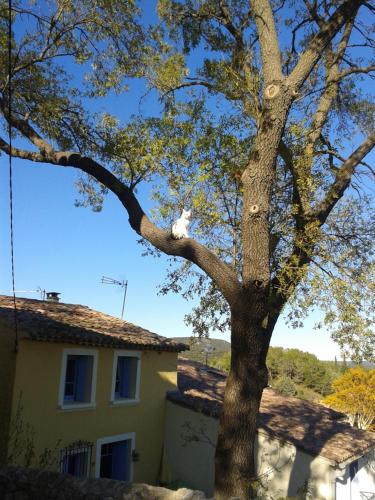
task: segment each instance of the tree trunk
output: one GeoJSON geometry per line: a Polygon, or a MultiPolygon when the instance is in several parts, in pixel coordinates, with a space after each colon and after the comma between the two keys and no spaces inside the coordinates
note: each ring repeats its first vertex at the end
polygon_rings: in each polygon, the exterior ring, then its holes
{"type": "Polygon", "coordinates": [[[268,376],[265,360],[269,344],[270,334],[262,327],[261,322],[254,322],[254,315],[244,303],[240,310],[232,310],[231,323],[231,335],[232,351],[230,372],[228,376],[219,428],[215,459],[215,500],[222,500],[237,497],[242,500],[254,498],[255,465],[254,460],[254,447],[256,435],[256,422],[263,390],[267,386],[268,376]]]}

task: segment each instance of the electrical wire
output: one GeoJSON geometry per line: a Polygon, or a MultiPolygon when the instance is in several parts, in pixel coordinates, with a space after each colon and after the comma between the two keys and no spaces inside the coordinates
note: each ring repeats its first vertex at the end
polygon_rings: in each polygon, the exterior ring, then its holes
{"type": "Polygon", "coordinates": [[[12,100],[12,59],[11,61],[12,53],[12,0],[8,0],[8,124],[9,146],[9,196],[10,218],[10,236],[11,258],[12,286],[14,311],[15,349],[16,353],[18,350],[18,320],[16,299],[15,290],[15,277],[14,254],[14,238],[13,215],[13,184],[12,180],[13,176],[12,167],[12,127],[11,122],[12,100]]]}

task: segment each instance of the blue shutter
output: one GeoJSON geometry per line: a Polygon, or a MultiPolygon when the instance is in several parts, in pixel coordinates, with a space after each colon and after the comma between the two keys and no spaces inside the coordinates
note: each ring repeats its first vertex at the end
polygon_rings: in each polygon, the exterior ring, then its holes
{"type": "Polygon", "coordinates": [[[66,474],[67,472],[68,474],[68,457],[66,454],[63,458],[62,467],[62,473],[66,474]]]}
{"type": "Polygon", "coordinates": [[[74,400],[80,402],[85,402],[85,382],[87,371],[87,356],[77,356],[76,361],[75,384],[75,389],[74,400]]]}
{"type": "Polygon", "coordinates": [[[131,445],[131,440],[126,440],[112,443],[112,473],[111,478],[113,479],[125,481],[130,481],[130,467],[131,445]]]}

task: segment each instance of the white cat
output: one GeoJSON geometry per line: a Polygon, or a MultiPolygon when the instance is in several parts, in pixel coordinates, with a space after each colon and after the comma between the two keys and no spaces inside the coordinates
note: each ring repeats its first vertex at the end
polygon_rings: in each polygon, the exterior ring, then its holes
{"type": "Polygon", "coordinates": [[[191,209],[186,211],[183,209],[182,213],[179,219],[178,219],[173,223],[172,228],[172,235],[174,239],[189,238],[188,234],[187,229],[190,222],[191,213],[191,209]]]}

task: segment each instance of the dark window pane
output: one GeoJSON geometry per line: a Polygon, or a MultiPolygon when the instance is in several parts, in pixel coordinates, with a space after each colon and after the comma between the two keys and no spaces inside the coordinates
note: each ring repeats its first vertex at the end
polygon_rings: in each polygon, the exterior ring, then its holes
{"type": "Polygon", "coordinates": [[[138,371],[138,357],[123,356],[119,356],[118,359],[116,377],[115,393],[115,397],[119,399],[135,399],[136,395],[137,369],[138,371]]]}
{"type": "Polygon", "coordinates": [[[101,450],[100,473],[100,477],[104,477],[124,481],[130,481],[131,455],[131,440],[122,440],[124,441],[119,441],[102,445],[101,450]]]}
{"type": "Polygon", "coordinates": [[[91,400],[92,377],[93,371],[93,356],[89,355],[68,355],[67,360],[64,393],[64,401],[83,402],[90,402],[91,400]]]}
{"type": "Polygon", "coordinates": [[[110,443],[102,445],[101,450],[100,473],[100,477],[112,478],[112,443],[110,443]]]}

